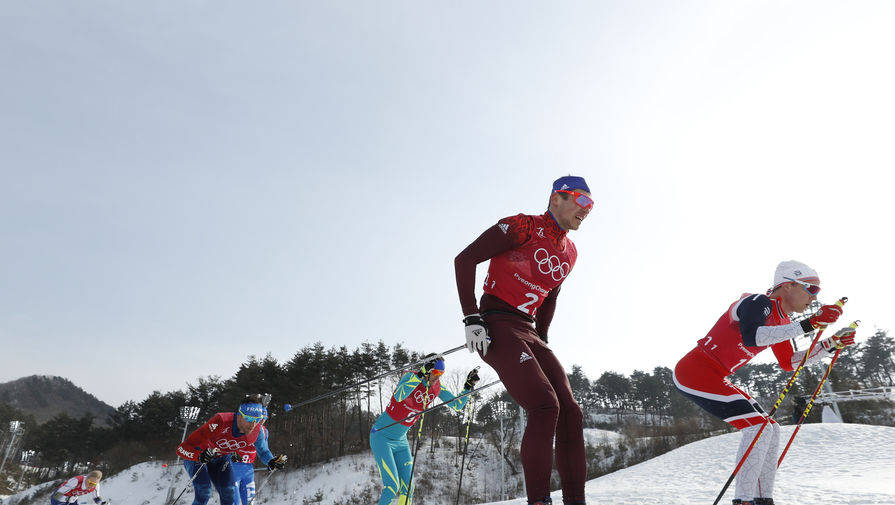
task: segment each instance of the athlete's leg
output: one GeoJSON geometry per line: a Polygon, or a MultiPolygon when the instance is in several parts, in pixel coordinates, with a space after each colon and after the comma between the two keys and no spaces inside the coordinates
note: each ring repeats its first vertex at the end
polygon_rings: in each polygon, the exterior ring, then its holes
{"type": "MultiPolygon", "coordinates": [[[[768,421],[767,415],[754,399],[743,390],[732,384],[714,364],[698,349],[694,349],[678,362],[673,377],[676,386],[679,391],[709,413],[727,422],[742,432],[742,436],[735,463],[740,461],[762,426],[768,421]]],[[[761,469],[769,449],[772,437],[765,437],[763,431],[736,476],[735,498],[750,502],[755,495],[761,469]]]]}
{"type": "Polygon", "coordinates": [[[513,316],[486,317],[491,343],[483,360],[493,368],[514,400],[525,409],[528,415],[528,420],[522,440],[520,452],[529,503],[538,501],[549,495],[550,474],[552,469],[553,442],[560,408],[556,393],[534,356],[528,344],[516,335],[529,331],[524,321],[513,316]]]}
{"type": "Polygon", "coordinates": [[[556,426],[555,449],[555,460],[561,483],[564,503],[585,502],[586,463],[585,445],[583,434],[583,415],[582,410],[574,398],[568,378],[562,366],[552,351],[545,345],[535,343],[529,345],[542,370],[552,386],[559,403],[559,413],[556,426]]]}
{"type": "Polygon", "coordinates": [[[232,466],[229,455],[213,459],[207,466],[211,480],[219,494],[221,505],[235,505],[238,499],[235,482],[235,473],[232,466]]]}
{"type": "Polygon", "coordinates": [[[192,483],[194,490],[194,500],[191,505],[206,505],[211,498],[213,487],[208,471],[207,466],[203,466],[199,463],[194,461],[184,460],[183,465],[189,477],[193,478],[192,483]]]}
{"type": "Polygon", "coordinates": [[[392,501],[399,493],[401,489],[401,483],[398,468],[390,444],[390,440],[381,434],[373,433],[370,437],[370,444],[383,486],[383,490],[377,505],[389,505],[392,501]]]}
{"type": "Polygon", "coordinates": [[[776,473],[779,454],[780,427],[777,423],[772,421],[765,429],[765,433],[762,434],[762,438],[767,437],[770,439],[769,444],[763,464],[759,475],[758,482],[754,497],[773,498],[774,482],[776,473]]]}
{"type": "Polygon", "coordinates": [[[242,498],[246,500],[242,505],[247,505],[254,499],[256,491],[256,487],[254,479],[254,469],[252,475],[248,480],[242,480],[241,490],[242,498]]]}
{"type": "Polygon", "coordinates": [[[414,464],[409,444],[406,437],[392,444],[392,451],[398,472],[400,485],[400,497],[396,504],[401,505],[412,501],[414,484],[410,481],[413,464],[414,464]]]}
{"type": "Polygon", "coordinates": [[[252,464],[240,462],[232,463],[234,468],[238,496],[242,505],[248,505],[249,501],[254,497],[254,469],[252,464]]]}

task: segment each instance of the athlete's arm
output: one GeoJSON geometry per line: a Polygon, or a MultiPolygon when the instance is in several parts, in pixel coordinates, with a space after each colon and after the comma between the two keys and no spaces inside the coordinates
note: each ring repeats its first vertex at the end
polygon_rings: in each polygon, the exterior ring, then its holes
{"type": "Polygon", "coordinates": [[[536,319],[536,333],[546,341],[546,337],[555,312],[557,298],[561,288],[561,284],[550,291],[537,311],[535,319],[536,319]]]}
{"type": "Polygon", "coordinates": [[[93,492],[95,496],[94,497],[94,502],[98,505],[102,503],[102,499],[100,495],[100,484],[98,483],[95,487],[94,491],[93,492]]]}
{"type": "MultiPolygon", "coordinates": [[[[780,365],[784,370],[794,370],[799,364],[808,350],[800,351],[793,351],[791,344],[788,341],[771,347],[773,348],[780,365]],[[782,353],[777,352],[776,347],[789,343],[790,353],[787,360],[787,355],[782,353]]],[[[814,348],[805,363],[806,365],[821,361],[825,357],[829,355],[825,350],[822,345],[818,344],[814,348]]]]}
{"type": "Polygon", "coordinates": [[[65,493],[66,493],[72,490],[78,485],[78,481],[76,477],[72,477],[61,485],[54,494],[52,497],[58,501],[63,501],[65,493]]]}
{"type": "Polygon", "coordinates": [[[801,335],[805,332],[801,324],[797,322],[778,326],[766,326],[767,318],[774,309],[771,300],[765,295],[758,294],[744,298],[734,309],[735,320],[739,320],[740,331],[744,345],[751,347],[765,347],[791,339],[801,335]]]}
{"type": "Polygon", "coordinates": [[[469,399],[469,395],[459,398],[453,393],[445,388],[442,388],[439,394],[439,398],[445,403],[447,403],[447,407],[455,411],[461,411],[465,406],[469,399]]]}
{"type": "Polygon", "coordinates": [[[211,424],[218,425],[223,424],[223,420],[219,414],[215,414],[212,418],[189,435],[178,447],[176,452],[180,458],[198,462],[199,453],[205,448],[211,447],[209,441],[211,436],[214,431],[211,424]]]}
{"type": "Polygon", "coordinates": [[[269,434],[266,427],[262,426],[259,434],[254,444],[257,455],[266,466],[274,456],[270,450],[268,444],[268,438],[269,434]]]}
{"type": "Polygon", "coordinates": [[[478,312],[475,291],[475,274],[477,265],[495,256],[519,246],[530,237],[532,226],[531,216],[521,214],[502,219],[496,224],[486,230],[474,241],[455,257],[455,276],[462,310],[464,315],[470,315],[478,312]]]}

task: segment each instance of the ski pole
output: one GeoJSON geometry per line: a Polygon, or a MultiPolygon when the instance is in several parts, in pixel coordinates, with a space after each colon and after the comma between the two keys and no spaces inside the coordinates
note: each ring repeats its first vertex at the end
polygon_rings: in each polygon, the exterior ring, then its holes
{"type": "Polygon", "coordinates": [[[467,413],[466,411],[467,418],[465,438],[465,444],[463,452],[463,456],[461,462],[460,472],[458,486],[457,497],[454,505],[459,505],[460,494],[462,487],[462,481],[465,464],[465,461],[468,450],[470,425],[473,416],[472,401],[469,401],[467,407],[467,413]]]}
{"type": "MultiPolygon", "coordinates": [[[[418,360],[405,364],[398,368],[387,371],[370,378],[317,396],[310,399],[294,405],[288,404],[284,404],[284,410],[288,412],[294,409],[338,394],[361,385],[368,383],[391,374],[400,372],[414,365],[428,361],[432,357],[425,357],[418,360]]],[[[465,345],[461,345],[438,354],[438,356],[444,356],[450,354],[466,347],[465,345]]]]}
{"type": "Polygon", "coordinates": [[[413,482],[417,452],[419,448],[421,439],[422,431],[424,420],[424,414],[426,411],[426,405],[428,401],[428,393],[429,389],[427,385],[423,405],[423,410],[420,414],[420,422],[412,456],[410,477],[407,486],[407,492],[404,505],[411,505],[412,500],[413,482]]]}
{"type": "MultiPolygon", "coordinates": [[[[779,467],[789,448],[801,426],[810,413],[814,403],[830,373],[838,357],[844,348],[838,348],[833,357],[815,390],[811,398],[807,404],[794,430],[782,452],[778,460],[777,467],[779,467]]],[[[855,320],[849,327],[853,329],[857,328],[861,321],[855,320]]]]}
{"type": "Polygon", "coordinates": [[[270,470],[265,478],[258,487],[255,492],[251,500],[249,500],[248,505],[253,505],[257,497],[260,492],[264,487],[273,474],[278,469],[274,468],[275,469],[270,470]]]}
{"type": "Polygon", "coordinates": [[[496,380],[481,387],[456,396],[450,400],[428,408],[387,425],[380,428],[373,428],[370,433],[374,433],[398,424],[402,423],[415,417],[420,416],[430,411],[444,407],[455,400],[469,395],[487,388],[501,382],[500,380],[496,380]]]}
{"type": "MultiPolygon", "coordinates": [[[[808,357],[818,342],[826,327],[819,329],[809,347],[773,406],[765,417],[765,420],[733,471],[722,488],[719,494],[714,501],[712,505],[717,505],[732,482],[740,469],[745,462],[766,427],[770,422],[773,415],[782,402],[791,387],[794,383],[801,371],[808,357]]],[[[847,301],[848,297],[841,297],[835,304],[841,308],[847,301]]]]}
{"type": "Polygon", "coordinates": [[[184,488],[181,492],[170,505],[176,505],[179,500],[182,496],[192,484],[195,479],[206,465],[205,463],[201,463],[199,467],[190,479],[184,488]]]}

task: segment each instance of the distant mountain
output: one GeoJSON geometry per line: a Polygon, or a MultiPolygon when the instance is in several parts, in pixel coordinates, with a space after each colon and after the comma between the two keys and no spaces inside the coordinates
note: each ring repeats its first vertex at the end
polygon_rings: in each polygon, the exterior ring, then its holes
{"type": "Polygon", "coordinates": [[[61,413],[65,413],[72,417],[80,418],[86,414],[92,414],[95,418],[95,425],[106,426],[108,416],[116,411],[113,407],[99,400],[65,378],[54,376],[41,376],[35,375],[0,384],[0,404],[7,404],[33,416],[37,422],[42,423],[61,413]]]}

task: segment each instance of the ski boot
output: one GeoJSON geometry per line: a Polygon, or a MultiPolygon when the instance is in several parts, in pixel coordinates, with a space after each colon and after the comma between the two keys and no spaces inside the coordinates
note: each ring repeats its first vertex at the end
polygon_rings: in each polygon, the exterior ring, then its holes
{"type": "Polygon", "coordinates": [[[733,505],[753,505],[755,504],[751,501],[744,501],[739,499],[735,499],[732,501],[733,505]]]}
{"type": "Polygon", "coordinates": [[[752,503],[755,505],[774,505],[774,500],[771,498],[763,497],[759,497],[761,498],[754,498],[752,503]]]}
{"type": "Polygon", "coordinates": [[[527,505],[552,505],[552,499],[548,496],[540,500],[533,502],[529,502],[529,504],[527,505]]]}

